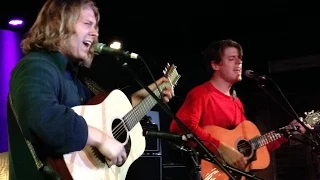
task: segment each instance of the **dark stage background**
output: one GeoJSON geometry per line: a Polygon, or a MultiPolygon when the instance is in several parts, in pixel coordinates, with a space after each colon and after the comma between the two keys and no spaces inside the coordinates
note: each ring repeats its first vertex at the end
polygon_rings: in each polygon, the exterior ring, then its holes
{"type": "MultiPolygon", "coordinates": [[[[100,34],[99,41],[109,44],[115,40],[120,41],[123,45],[123,49],[138,53],[143,57],[156,78],[160,77],[167,62],[177,65],[178,71],[182,76],[175,90],[176,97],[169,104],[172,112],[176,112],[183,102],[186,95],[189,90],[207,79],[201,59],[202,52],[211,41],[229,38],[233,39],[242,44],[244,51],[243,69],[251,69],[258,73],[267,75],[273,79],[281,89],[300,117],[304,116],[304,112],[319,109],[319,73],[320,61],[319,32],[320,28],[314,25],[318,18],[310,16],[237,16],[163,16],[166,9],[173,10],[175,6],[169,7],[164,4],[158,4],[162,9],[161,16],[139,16],[129,15],[116,17],[112,14],[122,10],[119,2],[109,1],[97,1],[101,12],[100,34]]],[[[270,179],[284,180],[301,179],[317,179],[318,169],[318,159],[308,146],[290,141],[271,154],[272,162],[268,168],[259,173],[270,179]]],[[[287,125],[293,118],[289,115],[262,90],[254,80],[244,78],[242,82],[235,85],[238,97],[243,101],[248,119],[256,123],[262,133],[287,125]]],[[[124,72],[111,56],[98,56],[95,60],[91,71],[81,71],[87,74],[108,91],[118,88],[123,88],[128,92],[132,92],[140,88],[130,76],[124,72]]],[[[44,1],[36,0],[29,9],[1,7],[1,28],[16,33],[23,35],[34,21],[37,13],[44,1]],[[25,26],[21,28],[7,26],[7,20],[14,16],[22,17],[25,21],[25,26]]],[[[286,3],[259,4],[260,12],[265,12],[270,15],[288,11],[286,3]]],[[[131,60],[129,65],[143,80],[148,85],[152,80],[142,62],[131,60]]],[[[165,167],[170,167],[175,160],[170,156],[171,150],[164,141],[162,147],[162,160],[161,164],[165,167]]],[[[266,90],[276,98],[285,108],[291,112],[275,86],[270,82],[265,84],[266,90]]],[[[153,110],[160,113],[160,126],[161,131],[167,131],[171,120],[157,105],[153,110]]],[[[181,168],[174,167],[170,168],[162,168],[162,179],[174,179],[173,174],[185,172],[181,168]]],[[[1,141],[2,151],[6,151],[6,138],[4,134],[1,141]]],[[[1,126],[5,125],[6,117],[2,115],[0,121],[1,126]]],[[[5,113],[5,108],[1,107],[0,113],[5,113]]],[[[149,4],[147,11],[155,7],[149,4]]],[[[230,15],[229,10],[220,11],[230,15]]],[[[4,37],[0,36],[0,42],[4,42],[4,37]]],[[[5,76],[0,76],[2,82],[5,76]]],[[[3,57],[0,61],[7,61],[3,57]]],[[[2,88],[7,88],[5,83],[2,88]]],[[[6,131],[2,126],[1,131],[6,131]]],[[[152,162],[159,162],[157,159],[152,162]]],[[[256,8],[254,12],[259,12],[256,8]]]]}

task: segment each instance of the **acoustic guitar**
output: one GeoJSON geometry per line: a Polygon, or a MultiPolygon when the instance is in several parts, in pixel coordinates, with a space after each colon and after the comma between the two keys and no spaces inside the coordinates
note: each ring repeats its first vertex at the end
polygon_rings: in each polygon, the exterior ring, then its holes
{"type": "MultiPolygon", "coordinates": [[[[266,145],[284,136],[283,134],[276,131],[272,131],[261,136],[259,129],[252,122],[248,121],[244,121],[232,130],[228,130],[220,127],[214,126],[207,126],[203,129],[214,137],[218,139],[228,145],[235,148],[246,157],[248,161],[248,165],[244,171],[249,172],[252,170],[259,170],[264,169],[268,167],[270,162],[270,156],[266,145]]],[[[216,165],[202,158],[201,163],[201,176],[203,180],[229,180],[228,175],[216,165]]],[[[312,111],[306,114],[306,118],[302,121],[312,129],[315,125],[319,123],[320,113],[312,111]]],[[[286,126],[278,130],[295,130],[295,127],[290,126],[286,126]]],[[[236,175],[237,179],[245,180],[246,178],[243,176],[237,176],[236,175]]]]}
{"type": "MultiPolygon", "coordinates": [[[[145,150],[146,142],[141,125],[139,121],[157,104],[157,101],[150,95],[137,105],[133,107],[125,94],[119,90],[114,90],[105,97],[101,96],[96,96],[86,105],[78,106],[71,108],[77,113],[86,119],[87,124],[97,128],[101,130],[110,136],[115,138],[124,145],[127,155],[127,159],[121,166],[109,165],[97,149],[87,145],[83,150],[63,155],[63,158],[47,159],[52,168],[65,179],[82,180],[125,180],[129,168],[132,163],[142,155],[145,150]]],[[[178,81],[181,76],[178,73],[175,65],[168,64],[163,72],[170,82],[164,83],[158,86],[160,91],[167,87],[175,87],[178,81]]],[[[157,89],[153,92],[160,98],[160,92],[157,89]]]]}

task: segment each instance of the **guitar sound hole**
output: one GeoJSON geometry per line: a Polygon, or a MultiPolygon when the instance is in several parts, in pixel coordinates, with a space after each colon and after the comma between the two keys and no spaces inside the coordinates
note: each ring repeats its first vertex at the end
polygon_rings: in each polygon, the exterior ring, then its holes
{"type": "Polygon", "coordinates": [[[112,124],[112,130],[114,138],[118,140],[119,142],[124,143],[126,141],[127,137],[127,129],[124,122],[123,121],[119,119],[115,119],[112,124]]]}
{"type": "MultiPolygon", "coordinates": [[[[123,143],[127,140],[127,141],[124,145],[125,150],[127,155],[130,153],[131,149],[131,139],[129,135],[128,140],[127,139],[128,131],[127,130],[125,124],[122,120],[118,119],[115,119],[112,123],[112,131],[113,137],[119,141],[119,142],[123,143]]],[[[93,147],[91,147],[91,150],[96,158],[102,163],[108,164],[107,163],[104,156],[99,152],[97,148],[93,147]]],[[[120,168],[123,165],[119,165],[120,168]]],[[[124,161],[123,163],[125,163],[124,161]]]]}
{"type": "Polygon", "coordinates": [[[252,148],[249,142],[245,140],[240,140],[237,145],[238,151],[244,155],[244,157],[249,157],[252,153],[252,148]]]}

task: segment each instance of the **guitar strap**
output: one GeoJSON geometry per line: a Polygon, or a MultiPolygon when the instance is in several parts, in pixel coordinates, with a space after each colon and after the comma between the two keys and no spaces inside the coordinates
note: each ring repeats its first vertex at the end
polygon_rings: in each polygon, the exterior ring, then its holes
{"type": "Polygon", "coordinates": [[[235,88],[232,86],[230,90],[230,92],[232,96],[233,100],[235,100],[237,96],[237,94],[235,88]]]}
{"type": "MultiPolygon", "coordinates": [[[[81,80],[90,91],[94,93],[94,95],[97,95],[95,96],[102,94],[108,93],[110,92],[105,90],[95,82],[89,78],[84,76],[81,80]]],[[[132,103],[131,98],[131,92],[125,92],[124,89],[131,86],[127,86],[123,88],[119,88],[120,90],[124,92],[131,103],[132,103]]]]}
{"type": "Polygon", "coordinates": [[[87,87],[96,95],[98,95],[102,93],[106,93],[108,91],[106,91],[102,88],[95,82],[89,78],[88,77],[84,77],[83,79],[84,83],[86,86],[87,87]]]}
{"type": "Polygon", "coordinates": [[[25,139],[22,133],[22,130],[19,121],[18,116],[14,108],[12,101],[11,94],[9,94],[9,101],[11,108],[16,120],[18,126],[19,126],[21,133],[22,137],[24,138],[27,145],[33,158],[35,163],[38,170],[43,176],[45,179],[52,180],[62,180],[62,179],[55,171],[51,166],[41,161],[37,156],[34,148],[32,144],[29,140],[25,139]]]}
{"type": "MultiPolygon", "coordinates": [[[[48,164],[41,161],[36,154],[35,150],[31,142],[25,138],[24,137],[22,131],[22,129],[19,122],[19,118],[16,112],[12,101],[11,94],[9,94],[9,102],[13,113],[16,120],[18,126],[21,132],[22,137],[23,137],[30,152],[33,158],[38,171],[41,173],[46,180],[62,180],[62,177],[48,164]]],[[[96,95],[103,93],[107,92],[96,83],[94,81],[87,77],[84,77],[84,82],[87,87],[96,95]]]]}

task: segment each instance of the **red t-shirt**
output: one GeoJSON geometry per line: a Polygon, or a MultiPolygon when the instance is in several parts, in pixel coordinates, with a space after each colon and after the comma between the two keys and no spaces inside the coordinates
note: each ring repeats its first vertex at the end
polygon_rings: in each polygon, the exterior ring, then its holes
{"type": "MultiPolygon", "coordinates": [[[[202,129],[203,126],[213,125],[228,129],[233,129],[239,124],[246,119],[244,110],[243,105],[239,98],[231,96],[226,95],[214,87],[212,83],[208,81],[192,89],[188,94],[182,106],[178,111],[176,115],[192,132],[202,140],[209,141],[214,144],[218,149],[220,141],[216,139],[202,129]]],[[[271,151],[276,149],[284,142],[288,140],[284,138],[281,138],[268,144],[267,148],[271,151]]],[[[176,133],[182,133],[181,129],[178,126],[174,120],[173,120],[170,126],[170,131],[176,133]]],[[[204,143],[211,151],[216,152],[216,150],[213,146],[208,143],[204,142],[204,143]]]]}

